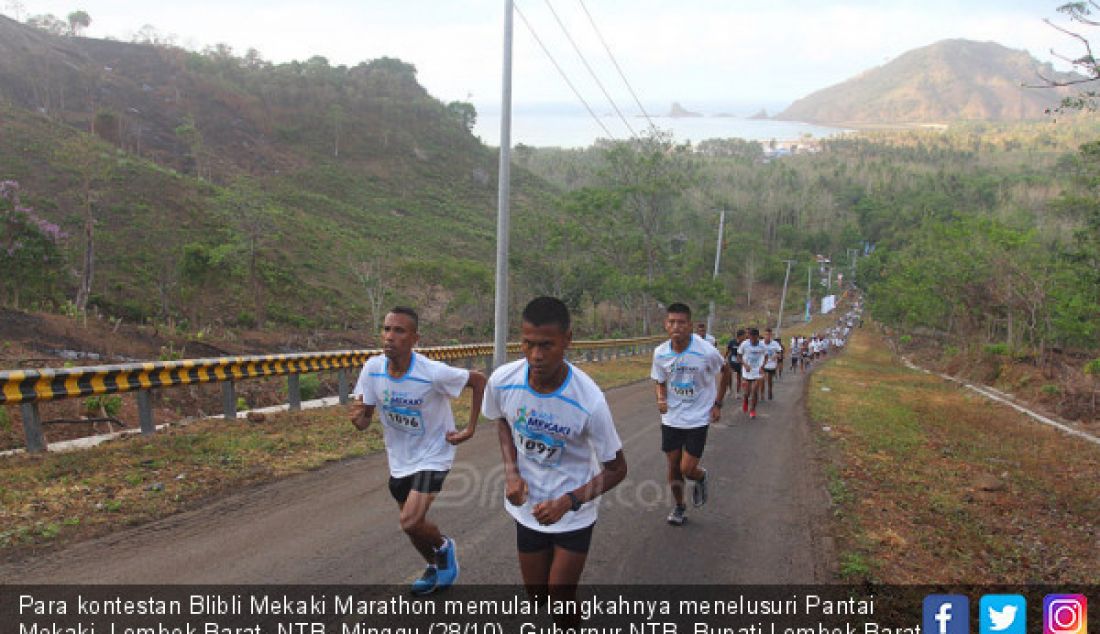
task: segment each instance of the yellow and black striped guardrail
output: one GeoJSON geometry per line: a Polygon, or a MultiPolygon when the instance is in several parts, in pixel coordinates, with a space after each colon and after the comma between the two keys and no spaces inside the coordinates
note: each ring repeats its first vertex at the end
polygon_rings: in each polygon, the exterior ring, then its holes
{"type": "MultiPolygon", "coordinates": [[[[246,379],[287,375],[289,379],[288,390],[291,409],[299,409],[298,376],[303,373],[335,370],[339,375],[339,393],[341,402],[346,402],[348,391],[348,370],[362,367],[369,358],[383,353],[380,349],[214,358],[51,369],[0,371],[0,406],[21,404],[28,451],[45,451],[37,407],[40,402],[105,394],[137,392],[141,428],[144,433],[152,433],[154,429],[148,389],[217,382],[223,385],[223,403],[226,418],[236,418],[236,404],[233,382],[246,379]]],[[[643,337],[627,339],[576,341],[570,346],[573,351],[586,351],[589,359],[602,357],[607,350],[629,350],[634,354],[661,341],[664,337],[643,337]]],[[[478,358],[492,359],[493,351],[492,343],[418,348],[418,353],[433,359],[450,362],[466,360],[469,367],[478,358]]],[[[519,354],[520,343],[508,343],[508,353],[519,354]]]]}

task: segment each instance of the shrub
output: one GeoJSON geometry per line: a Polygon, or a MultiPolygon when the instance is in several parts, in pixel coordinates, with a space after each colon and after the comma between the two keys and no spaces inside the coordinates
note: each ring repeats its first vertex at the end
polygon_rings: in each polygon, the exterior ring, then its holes
{"type": "Polygon", "coordinates": [[[997,343],[993,344],[987,344],[983,346],[983,349],[986,354],[997,356],[1003,356],[1009,353],[1008,345],[1004,343],[997,343]]]}
{"type": "Polygon", "coordinates": [[[10,416],[7,411],[6,407],[0,407],[0,432],[9,432],[12,428],[12,421],[10,416]]]}
{"type": "Polygon", "coordinates": [[[912,337],[909,335],[903,335],[899,337],[899,343],[902,345],[909,345],[912,341],[912,337]]]}
{"type": "Polygon", "coordinates": [[[121,397],[115,395],[92,396],[84,401],[84,408],[86,413],[93,416],[99,415],[101,411],[109,417],[116,417],[121,410],[122,402],[121,397]]]}
{"type": "Polygon", "coordinates": [[[1041,392],[1046,395],[1051,396],[1055,396],[1061,394],[1061,389],[1059,386],[1051,384],[1046,384],[1041,387],[1041,392]]]}
{"type": "Polygon", "coordinates": [[[320,377],[315,373],[310,374],[304,374],[300,376],[299,387],[302,400],[312,400],[318,397],[321,387],[320,377]]]}

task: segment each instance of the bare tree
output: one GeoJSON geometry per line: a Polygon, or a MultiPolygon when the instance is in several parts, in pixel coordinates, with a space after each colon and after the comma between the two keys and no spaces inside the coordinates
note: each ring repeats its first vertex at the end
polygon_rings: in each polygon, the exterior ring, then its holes
{"type": "Polygon", "coordinates": [[[371,332],[375,333],[379,331],[385,308],[385,302],[388,295],[385,271],[380,259],[375,257],[373,261],[349,261],[350,267],[366,294],[371,315],[371,332]]]}
{"type": "MultiPolygon", "coordinates": [[[[1042,83],[1034,87],[1058,88],[1088,84],[1100,80],[1100,64],[1093,53],[1090,40],[1075,28],[1057,24],[1049,19],[1043,19],[1048,25],[1077,41],[1083,51],[1083,55],[1075,56],[1062,54],[1052,49],[1050,54],[1068,63],[1080,74],[1068,74],[1062,77],[1049,76],[1037,72],[1042,83]]],[[[1100,5],[1094,0],[1088,0],[1083,2],[1069,2],[1058,7],[1057,11],[1068,16],[1071,23],[1075,23],[1088,27],[1100,27],[1100,22],[1092,17],[1094,12],[1100,13],[1100,5]]],[[[1090,89],[1064,99],[1059,109],[1097,110],[1100,90],[1090,89]]]]}

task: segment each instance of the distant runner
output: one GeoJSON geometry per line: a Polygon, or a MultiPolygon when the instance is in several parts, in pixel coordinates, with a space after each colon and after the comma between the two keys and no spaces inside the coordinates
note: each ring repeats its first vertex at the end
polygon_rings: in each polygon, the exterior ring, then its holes
{"type": "Polygon", "coordinates": [[[743,411],[748,412],[750,418],[756,418],[756,408],[759,397],[767,348],[759,339],[760,334],[758,328],[751,328],[749,332],[749,338],[741,343],[739,350],[742,361],[742,377],[745,385],[743,397],[743,411]]]}
{"type": "Polygon", "coordinates": [[[772,338],[773,332],[771,328],[766,328],[763,342],[765,350],[764,375],[764,381],[766,384],[768,400],[773,400],[773,385],[774,379],[781,362],[782,347],[777,340],[772,338]]]}

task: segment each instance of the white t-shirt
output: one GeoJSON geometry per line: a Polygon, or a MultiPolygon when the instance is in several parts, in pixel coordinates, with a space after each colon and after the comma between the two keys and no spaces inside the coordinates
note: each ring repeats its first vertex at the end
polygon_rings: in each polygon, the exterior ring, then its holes
{"type": "Polygon", "coordinates": [[[714,336],[708,333],[703,337],[707,343],[711,344],[713,346],[717,347],[716,340],[714,336]]]}
{"type": "Polygon", "coordinates": [[[764,368],[773,370],[777,368],[778,362],[778,356],[783,350],[781,345],[777,340],[773,340],[765,343],[766,355],[764,368]]]}
{"type": "Polygon", "coordinates": [[[456,447],[446,441],[445,433],[456,430],[450,400],[458,396],[469,380],[469,372],[425,357],[414,352],[408,369],[401,378],[395,379],[388,374],[388,359],[381,355],[370,358],[360,374],[353,395],[362,397],[365,405],[378,407],[391,475],[396,478],[405,477],[422,470],[443,471],[451,469],[456,447]]]}
{"type": "Polygon", "coordinates": [[[763,366],[767,350],[763,340],[759,340],[754,347],[750,339],[746,339],[741,345],[739,350],[742,358],[742,378],[749,380],[761,379],[761,370],[763,366]]]}
{"type": "Polygon", "coordinates": [[[516,521],[528,528],[545,533],[560,533],[588,527],[597,520],[599,499],[586,502],[577,512],[567,512],[556,524],[542,525],[533,516],[532,507],[542,502],[558,498],[592,480],[602,469],[601,464],[613,460],[622,446],[602,391],[591,378],[572,364],[568,364],[569,372],[561,387],[552,394],[540,394],[531,388],[528,381],[528,362],[522,359],[501,366],[491,374],[485,393],[482,412],[490,420],[506,419],[511,429],[517,452],[517,467],[528,488],[527,501],[521,506],[514,506],[505,499],[505,508],[516,521]]]}
{"type": "Polygon", "coordinates": [[[717,399],[718,378],[726,361],[717,349],[696,335],[692,336],[687,348],[680,353],[675,353],[672,349],[670,340],[663,343],[654,350],[650,378],[667,386],[667,412],[662,415],[662,424],[677,428],[697,428],[710,424],[710,412],[717,399]]]}

